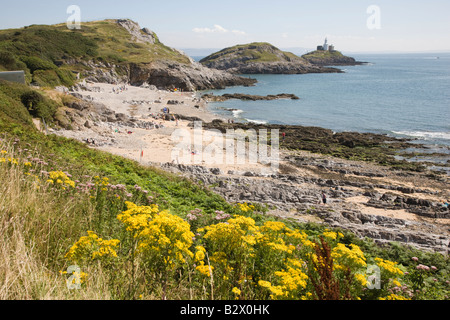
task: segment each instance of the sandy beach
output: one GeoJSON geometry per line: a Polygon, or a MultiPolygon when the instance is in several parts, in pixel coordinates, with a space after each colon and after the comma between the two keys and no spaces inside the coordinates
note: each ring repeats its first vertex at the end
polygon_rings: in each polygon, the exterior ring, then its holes
{"type": "MultiPolygon", "coordinates": [[[[189,126],[190,121],[184,118],[197,118],[206,123],[217,119],[226,120],[208,111],[206,101],[196,97],[194,92],[176,92],[129,86],[125,86],[96,83],[88,83],[84,85],[84,90],[78,90],[76,93],[89,102],[102,104],[117,114],[123,114],[135,121],[149,124],[149,128],[143,128],[121,125],[109,122],[96,121],[89,127],[84,127],[80,130],[59,130],[57,134],[83,141],[87,139],[95,140],[91,147],[137,161],[145,165],[158,165],[171,162],[180,163],[181,151],[179,157],[172,153],[174,148],[179,142],[176,138],[171,138],[175,131],[180,130],[191,135],[191,141],[194,141],[194,129],[189,126]],[[171,120],[165,120],[161,117],[165,110],[171,120]]],[[[190,160],[181,162],[183,164],[193,164],[218,168],[225,173],[231,170],[265,170],[266,166],[259,163],[248,163],[238,164],[237,160],[230,164],[224,157],[222,163],[207,163],[193,145],[183,150],[191,154],[190,160]]],[[[211,140],[204,136],[203,141],[203,148],[210,144],[211,140]]],[[[223,146],[224,153],[228,143],[225,138],[218,144],[223,146]]]]}

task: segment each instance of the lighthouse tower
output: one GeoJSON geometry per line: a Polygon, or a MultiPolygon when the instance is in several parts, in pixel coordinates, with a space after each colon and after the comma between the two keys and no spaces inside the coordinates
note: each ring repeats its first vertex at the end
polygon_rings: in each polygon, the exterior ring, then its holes
{"type": "Polygon", "coordinates": [[[329,47],[328,45],[328,41],[326,37],[323,47],[324,52],[325,51],[328,51],[329,47]]]}

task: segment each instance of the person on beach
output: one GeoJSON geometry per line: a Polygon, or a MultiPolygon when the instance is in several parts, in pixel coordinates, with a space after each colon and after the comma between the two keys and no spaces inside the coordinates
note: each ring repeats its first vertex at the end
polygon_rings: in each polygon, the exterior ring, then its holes
{"type": "Polygon", "coordinates": [[[326,204],[327,202],[327,197],[325,193],[323,191],[322,196],[322,200],[323,204],[326,204]]]}
{"type": "Polygon", "coordinates": [[[284,131],[282,134],[282,140],[284,140],[286,135],[286,134],[284,131]]]}

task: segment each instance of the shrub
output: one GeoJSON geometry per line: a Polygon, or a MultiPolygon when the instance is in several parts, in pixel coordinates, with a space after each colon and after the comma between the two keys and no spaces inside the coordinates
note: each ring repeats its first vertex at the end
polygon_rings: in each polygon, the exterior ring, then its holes
{"type": "Polygon", "coordinates": [[[32,116],[38,118],[43,119],[48,122],[53,122],[53,118],[56,112],[57,108],[56,104],[52,101],[48,100],[36,91],[31,90],[26,92],[21,95],[21,100],[23,104],[27,109],[32,116]]]}
{"type": "Polygon", "coordinates": [[[30,70],[33,73],[38,70],[53,70],[57,68],[52,62],[45,60],[35,56],[22,56],[21,59],[26,65],[30,70]]]}
{"type": "Polygon", "coordinates": [[[0,66],[2,66],[7,70],[22,70],[27,71],[27,67],[26,64],[16,58],[16,56],[10,52],[6,51],[0,51],[0,66]]]}
{"type": "Polygon", "coordinates": [[[33,82],[40,86],[41,87],[54,87],[62,84],[61,83],[61,82],[56,71],[54,70],[38,70],[33,73],[33,82]]]}

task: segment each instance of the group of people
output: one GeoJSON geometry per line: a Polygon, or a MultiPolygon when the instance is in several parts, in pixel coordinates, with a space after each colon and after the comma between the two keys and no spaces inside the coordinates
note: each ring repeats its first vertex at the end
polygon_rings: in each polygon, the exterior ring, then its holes
{"type": "Polygon", "coordinates": [[[125,85],[123,85],[116,88],[113,88],[112,91],[113,93],[118,94],[128,90],[127,86],[125,85]]]}
{"type": "Polygon", "coordinates": [[[89,145],[94,145],[96,144],[94,139],[92,138],[88,138],[84,141],[89,145]]]}

